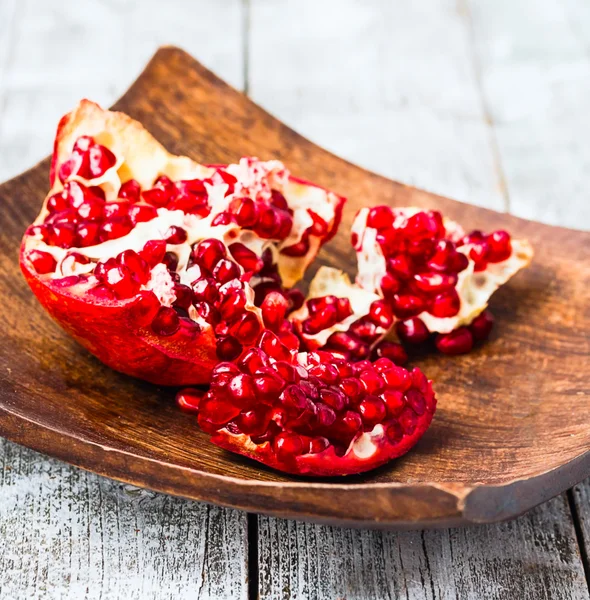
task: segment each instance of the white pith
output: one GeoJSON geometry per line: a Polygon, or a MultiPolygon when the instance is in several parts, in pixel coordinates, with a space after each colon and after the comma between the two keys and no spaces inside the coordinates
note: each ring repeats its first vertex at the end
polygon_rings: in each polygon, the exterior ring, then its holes
{"type": "MultiPolygon", "coordinates": [[[[468,267],[459,273],[456,289],[461,302],[458,314],[448,318],[437,317],[425,311],[417,315],[431,332],[448,333],[461,326],[468,325],[487,308],[489,300],[494,292],[520,270],[530,263],[533,253],[532,248],[527,240],[512,239],[512,254],[504,261],[496,263],[489,263],[484,271],[474,272],[474,260],[469,257],[470,245],[461,246],[456,249],[467,256],[469,260],[468,267]]],[[[352,231],[359,237],[356,246],[358,265],[358,273],[356,281],[362,288],[381,294],[380,285],[381,279],[386,273],[386,260],[376,239],[377,230],[366,226],[369,209],[364,207],[358,214],[353,224],[352,231]]],[[[444,218],[444,224],[448,238],[454,241],[460,240],[464,234],[463,228],[457,222],[444,218]]],[[[415,207],[393,209],[395,216],[394,227],[399,226],[405,219],[423,210],[415,207]]]]}
{"type": "MultiPolygon", "coordinates": [[[[306,340],[314,342],[314,346],[319,347],[325,345],[329,337],[335,332],[346,332],[355,321],[368,314],[371,304],[375,301],[381,299],[378,295],[355,284],[352,284],[348,275],[337,269],[323,266],[319,269],[310,285],[307,300],[328,295],[333,295],[339,298],[349,298],[353,314],[342,321],[313,335],[303,334],[306,340]]],[[[302,307],[290,315],[290,320],[301,323],[309,317],[309,313],[306,302],[302,307]]],[[[385,329],[377,326],[377,331],[381,337],[387,333],[385,329]]]]}

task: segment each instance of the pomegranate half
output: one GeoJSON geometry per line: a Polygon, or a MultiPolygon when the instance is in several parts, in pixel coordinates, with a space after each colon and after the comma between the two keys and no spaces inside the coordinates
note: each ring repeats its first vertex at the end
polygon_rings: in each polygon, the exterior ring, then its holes
{"type": "MultiPolygon", "coordinates": [[[[207,166],[167,152],[139,123],[121,113],[107,111],[84,99],[74,111],[63,117],[58,127],[51,167],[51,189],[35,222],[27,229],[21,245],[20,264],[26,280],[45,309],[68,332],[100,360],[114,369],[160,385],[208,384],[213,367],[222,360],[235,360],[257,340],[264,327],[260,308],[266,289],[278,285],[289,288],[299,280],[323,243],[334,234],[340,220],[344,199],[332,192],[290,176],[282,163],[243,157],[238,164],[207,166]]],[[[295,336],[283,327],[282,340],[295,349],[299,346],[295,336]]]]}

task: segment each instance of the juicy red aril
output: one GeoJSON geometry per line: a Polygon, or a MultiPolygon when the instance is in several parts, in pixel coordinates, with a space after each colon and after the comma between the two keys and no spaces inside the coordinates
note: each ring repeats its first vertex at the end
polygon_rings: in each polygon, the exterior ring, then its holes
{"type": "Polygon", "coordinates": [[[134,179],[130,179],[122,184],[120,188],[118,193],[118,197],[126,199],[134,203],[139,201],[141,192],[140,184],[134,179]]]}
{"type": "Polygon", "coordinates": [[[386,404],[379,398],[370,394],[359,405],[359,413],[364,423],[372,426],[382,421],[386,415],[386,404]]]}
{"type": "Polygon", "coordinates": [[[487,242],[489,250],[487,258],[490,262],[495,263],[503,261],[509,258],[512,251],[510,234],[503,230],[499,230],[494,232],[487,237],[487,242]]]}
{"type": "Polygon", "coordinates": [[[153,219],[157,216],[157,212],[155,208],[151,206],[143,205],[134,205],[129,208],[128,215],[133,225],[136,225],[137,223],[149,221],[153,219]]]}
{"type": "Polygon", "coordinates": [[[78,208],[77,212],[80,217],[85,220],[90,220],[92,221],[101,219],[103,216],[103,207],[106,206],[102,200],[98,199],[89,198],[84,201],[78,208]]]}
{"type": "Polygon", "coordinates": [[[151,327],[155,334],[162,336],[170,336],[176,333],[180,327],[180,319],[174,308],[162,306],[159,310],[152,322],[151,327]]]}
{"type": "Polygon", "coordinates": [[[461,303],[460,299],[456,290],[452,289],[436,296],[433,301],[429,311],[433,315],[440,318],[446,318],[455,316],[459,312],[461,303]]]}
{"type": "Polygon", "coordinates": [[[408,257],[404,255],[400,255],[395,257],[388,259],[387,264],[387,270],[393,275],[397,278],[402,280],[406,280],[411,278],[413,274],[413,267],[408,257]]]}
{"type": "Polygon", "coordinates": [[[75,245],[76,233],[75,225],[68,223],[56,223],[52,226],[51,233],[51,244],[63,248],[68,248],[75,245]]]}
{"type": "Polygon", "coordinates": [[[278,239],[278,234],[281,227],[281,219],[276,210],[269,206],[261,208],[255,230],[260,237],[267,239],[278,239]]]}
{"type": "Polygon", "coordinates": [[[485,310],[472,321],[469,327],[474,339],[478,341],[484,340],[488,338],[494,324],[494,318],[490,311],[485,310]]]}
{"type": "Polygon", "coordinates": [[[219,240],[213,238],[209,239],[205,239],[193,248],[193,258],[198,265],[210,271],[212,271],[217,263],[226,257],[226,250],[224,244],[219,240]]]}
{"type": "Polygon", "coordinates": [[[255,313],[251,312],[245,312],[230,328],[230,332],[241,344],[250,344],[254,342],[260,333],[261,325],[255,313]]]}
{"type": "Polygon", "coordinates": [[[239,278],[240,274],[240,270],[237,264],[230,260],[226,259],[221,259],[217,264],[213,270],[213,274],[214,278],[222,284],[226,283],[234,279],[239,278]]]}
{"type": "Polygon", "coordinates": [[[166,267],[170,272],[175,272],[178,266],[179,260],[178,255],[173,252],[166,251],[161,261],[166,267]]]}
{"type": "Polygon", "coordinates": [[[109,202],[103,204],[103,209],[105,218],[120,217],[124,217],[128,215],[130,204],[127,200],[118,200],[117,201],[109,202]]]}
{"type": "Polygon", "coordinates": [[[258,221],[258,208],[255,202],[250,198],[234,198],[230,204],[229,208],[239,226],[245,228],[252,228],[258,221]]]}
{"type": "Polygon", "coordinates": [[[421,211],[409,217],[404,231],[406,235],[415,240],[431,238],[436,239],[443,236],[445,231],[442,221],[442,216],[437,211],[421,211]]]}
{"type": "Polygon", "coordinates": [[[215,280],[209,278],[205,278],[197,281],[192,284],[194,298],[196,302],[205,302],[211,304],[217,301],[219,297],[219,292],[215,280]]]}
{"type": "Polygon", "coordinates": [[[182,308],[188,310],[192,304],[193,300],[193,293],[190,287],[182,284],[177,283],[174,287],[174,291],[176,298],[173,304],[176,307],[182,308]]]}
{"type": "Polygon", "coordinates": [[[51,212],[58,212],[63,211],[69,208],[69,203],[66,197],[61,193],[56,193],[49,198],[47,202],[47,209],[51,212]]]}
{"type": "Polygon", "coordinates": [[[132,250],[125,250],[117,256],[118,262],[129,270],[134,278],[141,283],[146,283],[149,278],[149,265],[139,254],[132,250]]]}
{"type": "Polygon", "coordinates": [[[398,317],[403,319],[414,316],[422,312],[426,307],[423,299],[418,296],[410,294],[396,294],[393,298],[392,303],[393,311],[398,317]]]}
{"type": "Polygon", "coordinates": [[[99,230],[99,238],[102,242],[122,237],[128,234],[133,227],[128,217],[114,217],[103,222],[99,230]]]}
{"type": "Polygon", "coordinates": [[[348,352],[357,359],[366,358],[369,354],[370,350],[369,345],[363,342],[354,336],[344,332],[336,332],[331,334],[327,341],[326,346],[327,349],[335,349],[348,352]]]}
{"type": "Polygon", "coordinates": [[[402,365],[406,363],[408,359],[408,356],[405,350],[401,344],[389,341],[382,341],[374,349],[375,358],[387,358],[397,365],[402,365]]]}
{"type": "Polygon", "coordinates": [[[349,333],[352,334],[358,338],[371,344],[376,341],[379,336],[377,329],[377,325],[372,321],[371,321],[366,318],[361,318],[350,325],[349,329],[349,333]]]}
{"type": "Polygon", "coordinates": [[[234,260],[248,273],[258,273],[263,268],[264,264],[257,254],[241,243],[232,243],[228,248],[234,260]]]}
{"type": "Polygon", "coordinates": [[[36,250],[31,250],[28,254],[28,259],[31,261],[36,272],[40,274],[45,274],[54,272],[57,265],[55,258],[47,252],[36,250]]]}
{"type": "Polygon", "coordinates": [[[308,253],[310,248],[309,237],[309,232],[305,231],[300,241],[290,246],[281,249],[280,253],[286,256],[295,257],[299,257],[304,256],[308,253]]]}
{"type": "Polygon", "coordinates": [[[458,279],[456,274],[447,274],[431,272],[414,274],[414,279],[416,287],[422,291],[428,293],[435,293],[440,292],[454,288],[457,283],[458,279]]]}
{"type": "Polygon", "coordinates": [[[144,190],[141,195],[144,201],[153,206],[158,207],[166,207],[176,194],[176,188],[169,178],[165,176],[160,176],[156,181],[153,188],[149,190],[144,190]]]}
{"type": "Polygon", "coordinates": [[[400,290],[401,286],[399,279],[390,273],[386,273],[382,278],[380,284],[381,290],[383,294],[387,298],[389,298],[400,290]]]}
{"type": "Polygon", "coordinates": [[[242,351],[242,347],[238,340],[231,336],[230,336],[217,340],[216,349],[217,355],[220,360],[233,360],[239,356],[242,351]]]}
{"type": "Polygon", "coordinates": [[[289,302],[281,292],[270,292],[265,297],[261,305],[261,309],[264,325],[276,333],[282,324],[289,309],[289,302]]]}
{"type": "Polygon", "coordinates": [[[367,226],[378,230],[391,228],[394,221],[394,217],[391,208],[384,206],[378,206],[370,209],[367,220],[367,226]]]}
{"type": "Polygon", "coordinates": [[[196,302],[195,307],[199,315],[208,323],[213,326],[216,326],[220,322],[221,318],[218,310],[205,302],[196,302]]]}
{"type": "Polygon", "coordinates": [[[230,289],[221,291],[222,298],[220,300],[218,308],[222,317],[226,321],[234,320],[238,315],[242,313],[246,305],[246,299],[244,291],[240,289],[230,288],[230,289]]]}
{"type": "Polygon", "coordinates": [[[211,223],[212,226],[224,226],[228,225],[232,222],[232,218],[230,214],[226,212],[223,212],[216,214],[211,223]]]}
{"type": "Polygon", "coordinates": [[[437,349],[444,354],[455,355],[467,353],[472,349],[474,341],[471,331],[466,327],[460,327],[447,334],[440,334],[436,337],[435,342],[437,349]]]}
{"type": "Polygon", "coordinates": [[[268,356],[277,360],[291,360],[291,354],[288,349],[275,334],[269,331],[263,331],[259,340],[258,345],[268,356]]]}
{"type": "Polygon", "coordinates": [[[103,146],[98,144],[90,137],[83,136],[78,139],[74,145],[72,154],[68,160],[61,165],[59,172],[59,177],[62,182],[69,178],[72,175],[78,175],[86,179],[93,179],[101,176],[116,163],[116,157],[110,150],[103,146]]]}
{"type": "Polygon", "coordinates": [[[115,294],[118,298],[123,299],[129,298],[135,295],[139,290],[140,285],[137,280],[133,277],[133,273],[129,269],[123,265],[117,265],[107,270],[104,276],[105,283],[115,294]]]}
{"type": "Polygon", "coordinates": [[[187,239],[187,234],[186,230],[180,227],[176,226],[171,226],[168,230],[165,235],[165,239],[168,244],[175,245],[184,243],[187,239]]]}
{"type": "Polygon", "coordinates": [[[198,413],[200,403],[205,395],[205,391],[195,388],[186,388],[179,391],[176,395],[176,402],[179,408],[185,412],[192,413],[198,413]]]}
{"type": "Polygon", "coordinates": [[[166,242],[163,240],[150,240],[145,243],[143,248],[139,253],[143,259],[147,262],[150,267],[153,267],[162,261],[166,252],[166,242]]]}
{"type": "Polygon", "coordinates": [[[430,333],[426,326],[420,318],[413,318],[396,324],[396,331],[400,339],[404,342],[416,345],[424,342],[429,338],[430,333]]]}
{"type": "Polygon", "coordinates": [[[335,305],[328,305],[316,312],[309,318],[304,321],[302,325],[303,332],[309,335],[314,335],[325,329],[334,326],[338,320],[338,314],[335,305]]]}
{"type": "Polygon", "coordinates": [[[393,322],[393,316],[389,307],[383,300],[377,300],[371,304],[368,317],[377,325],[385,329],[389,329],[393,322]]]}
{"type": "Polygon", "coordinates": [[[328,232],[328,223],[321,217],[313,211],[308,209],[308,213],[313,220],[313,224],[309,230],[310,234],[316,236],[320,237],[325,236],[328,232]]]}

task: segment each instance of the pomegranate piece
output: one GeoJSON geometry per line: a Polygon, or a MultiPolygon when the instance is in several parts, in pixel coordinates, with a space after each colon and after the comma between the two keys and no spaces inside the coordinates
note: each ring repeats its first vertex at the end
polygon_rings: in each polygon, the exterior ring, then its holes
{"type": "MultiPolygon", "coordinates": [[[[437,402],[430,382],[417,368],[409,372],[385,357],[373,363],[366,361],[355,364],[320,353],[298,354],[286,361],[279,347],[270,348],[268,353],[257,346],[236,363],[220,363],[213,371],[210,389],[198,405],[198,421],[201,428],[212,436],[212,442],[230,451],[244,455],[284,472],[314,476],[348,475],[370,470],[404,454],[414,446],[430,426],[437,402]]],[[[186,390],[177,395],[178,404],[186,404],[186,390]]]]}
{"type": "MultiPolygon", "coordinates": [[[[21,250],[21,269],[39,301],[61,326],[108,366],[133,376],[162,385],[194,385],[208,383],[212,369],[221,360],[236,360],[259,338],[264,326],[260,307],[265,295],[256,293],[251,285],[272,281],[281,289],[291,286],[301,277],[323,243],[333,235],[340,220],[344,199],[329,191],[292,177],[281,162],[244,158],[234,165],[205,166],[168,153],[142,126],[125,115],[106,111],[86,99],[59,123],[51,168],[51,189],[38,217],[24,235],[21,250]],[[306,251],[294,257],[281,250],[308,240],[306,251]]],[[[275,320],[277,343],[287,348],[286,358],[299,348],[299,342],[284,314],[275,320]]],[[[267,336],[266,343],[270,348],[276,343],[267,336]]]]}
{"type": "Polygon", "coordinates": [[[457,354],[469,351],[475,342],[485,339],[491,331],[491,316],[481,317],[493,292],[532,260],[532,249],[528,241],[514,239],[505,231],[499,230],[487,235],[477,230],[466,235],[458,224],[444,217],[437,211],[380,206],[359,211],[354,223],[352,237],[358,259],[357,284],[369,291],[379,294],[392,311],[397,335],[404,344],[421,344],[433,334],[437,349],[448,354],[457,354]]]}

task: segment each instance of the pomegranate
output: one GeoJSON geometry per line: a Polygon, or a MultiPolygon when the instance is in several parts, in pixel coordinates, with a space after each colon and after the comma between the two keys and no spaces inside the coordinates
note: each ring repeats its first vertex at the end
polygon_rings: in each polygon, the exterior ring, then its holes
{"type": "MultiPolygon", "coordinates": [[[[21,247],[20,265],[29,285],[47,311],[69,333],[99,359],[116,370],[162,385],[206,384],[216,363],[236,359],[256,341],[264,326],[260,307],[265,294],[257,296],[253,288],[276,281],[289,288],[300,278],[322,244],[334,234],[340,219],[344,199],[329,191],[290,176],[282,163],[243,157],[238,164],[205,166],[167,152],[141,125],[124,114],[102,110],[98,105],[85,100],[59,123],[51,167],[51,188],[39,216],[26,232],[21,247]]],[[[295,336],[283,325],[280,339],[293,346],[295,336]]]]}
{"type": "Polygon", "coordinates": [[[435,333],[435,346],[442,352],[449,354],[461,354],[470,351],[475,341],[486,339],[492,329],[493,321],[491,314],[486,310],[489,299],[495,290],[532,261],[533,251],[527,240],[514,240],[506,231],[496,231],[488,235],[476,230],[466,235],[460,225],[443,217],[439,212],[412,208],[391,208],[385,205],[360,210],[352,227],[352,241],[358,256],[357,284],[366,290],[378,294],[389,306],[396,322],[395,329],[402,342],[410,344],[422,343],[435,333]]]}
{"type": "Polygon", "coordinates": [[[384,357],[373,363],[365,360],[354,363],[323,352],[295,353],[289,350],[269,331],[262,334],[256,347],[250,348],[237,362],[223,362],[214,367],[210,389],[203,398],[192,390],[183,390],[176,396],[180,406],[191,411],[197,402],[199,426],[211,435],[212,442],[231,451],[247,456],[282,471],[313,476],[328,476],[354,474],[375,468],[405,453],[415,445],[430,425],[437,403],[430,383],[418,368],[410,372],[384,357]]]}

